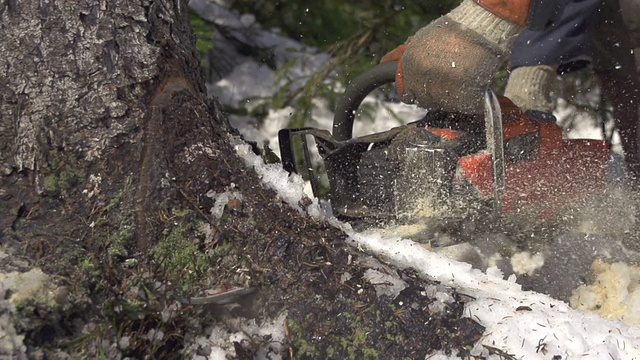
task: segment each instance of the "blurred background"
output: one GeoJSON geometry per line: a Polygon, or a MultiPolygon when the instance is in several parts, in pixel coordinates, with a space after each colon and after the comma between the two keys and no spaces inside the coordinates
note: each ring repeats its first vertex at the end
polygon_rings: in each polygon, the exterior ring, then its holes
{"type": "MultiPolygon", "coordinates": [[[[311,126],[330,129],[333,109],[348,81],[377,63],[383,55],[405,41],[419,29],[456,6],[460,1],[338,0],[311,1],[305,0],[190,0],[191,22],[198,38],[197,47],[201,57],[202,69],[210,95],[219,99],[232,123],[247,139],[277,152],[277,130],[284,127],[311,126]]],[[[612,144],[614,151],[620,152],[619,141],[612,124],[611,107],[601,99],[599,80],[590,68],[561,76],[555,96],[558,100],[558,107],[554,113],[565,130],[567,137],[604,138],[612,144]]],[[[378,132],[420,118],[421,110],[398,103],[392,88],[383,88],[363,103],[354,134],[378,132]]],[[[500,94],[506,84],[507,70],[506,64],[496,75],[493,87],[500,94]]]]}

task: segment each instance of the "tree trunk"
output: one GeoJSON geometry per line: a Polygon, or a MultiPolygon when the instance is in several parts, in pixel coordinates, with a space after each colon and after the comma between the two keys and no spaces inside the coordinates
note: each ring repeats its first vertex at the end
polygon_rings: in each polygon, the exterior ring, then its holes
{"type": "MultiPolygon", "coordinates": [[[[69,293],[52,308],[36,303],[38,322],[15,327],[24,336],[28,354],[59,354],[60,345],[75,358],[98,353],[128,335],[129,346],[115,347],[122,356],[177,357],[191,338],[221,317],[209,307],[179,303],[209,288],[231,285],[258,289],[244,309],[263,316],[288,310],[289,349],[284,357],[391,358],[423,356],[433,349],[461,349],[473,339],[457,331],[474,327],[461,320],[462,304],[454,302],[443,315],[430,314],[425,307],[434,300],[422,296],[427,283],[404,271],[398,272],[409,286],[400,295],[405,304],[417,304],[403,310],[393,298],[376,296],[374,287],[361,280],[366,267],[356,261],[361,255],[344,244],[345,235],[329,225],[305,217],[279,199],[275,193],[260,186],[258,176],[240,160],[229,141],[232,131],[214,100],[208,102],[199,69],[194,37],[189,27],[187,2],[178,0],[48,1],[11,0],[0,2],[0,130],[0,239],[11,259],[2,263],[2,272],[13,271],[26,261],[54,276],[55,282],[69,293]],[[231,191],[242,196],[227,205],[221,218],[210,212],[220,194],[231,191]],[[161,345],[144,335],[158,327],[166,334],[161,345]]],[[[255,354],[256,346],[242,343],[236,354],[255,354]]],[[[12,316],[36,316],[16,310],[12,316]]]]}

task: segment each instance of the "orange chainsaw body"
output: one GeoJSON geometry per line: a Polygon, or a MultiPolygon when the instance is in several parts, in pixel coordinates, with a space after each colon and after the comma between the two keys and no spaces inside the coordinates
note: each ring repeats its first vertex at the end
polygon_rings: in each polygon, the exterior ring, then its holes
{"type": "MultiPolygon", "coordinates": [[[[516,212],[525,209],[537,209],[543,212],[549,212],[604,188],[606,166],[610,152],[608,145],[603,140],[579,139],[564,139],[562,128],[554,122],[526,115],[507,98],[499,97],[503,119],[503,136],[506,153],[505,167],[506,187],[502,201],[502,209],[505,213],[516,212]]],[[[480,152],[459,158],[457,179],[463,178],[472,183],[483,198],[493,197],[494,181],[492,158],[487,152],[480,152]]],[[[434,134],[450,138],[458,137],[460,132],[447,129],[432,129],[434,134]]]]}
{"type": "Polygon", "coordinates": [[[521,214],[539,219],[555,218],[580,200],[604,190],[606,169],[610,153],[608,145],[602,140],[564,139],[562,129],[553,115],[534,111],[524,112],[505,97],[497,97],[489,88],[486,93],[484,124],[480,115],[435,111],[428,112],[424,118],[380,133],[353,137],[355,115],[365,96],[378,87],[395,79],[397,64],[387,62],[362,73],[350,83],[336,108],[332,131],[310,128],[282,129],[279,133],[280,148],[284,168],[291,172],[300,170],[310,180],[315,196],[319,194],[319,177],[315,175],[306,137],[313,137],[327,173],[331,206],[336,216],[352,219],[394,219],[402,221],[431,216],[436,218],[461,219],[483,216],[521,214]],[[303,150],[301,156],[297,156],[300,145],[303,150]]]}

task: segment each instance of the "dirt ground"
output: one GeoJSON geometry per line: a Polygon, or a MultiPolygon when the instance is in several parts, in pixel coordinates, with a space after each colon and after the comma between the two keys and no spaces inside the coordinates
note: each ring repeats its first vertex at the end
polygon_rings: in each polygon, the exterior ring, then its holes
{"type": "MultiPolygon", "coordinates": [[[[16,346],[4,348],[15,358],[59,359],[110,358],[190,358],[207,355],[206,348],[192,346],[198,336],[208,336],[211,326],[235,317],[262,318],[287,311],[287,358],[396,358],[420,358],[436,350],[465,354],[482,333],[482,326],[462,315],[464,298],[452,290],[416,276],[411,270],[398,270],[384,265],[385,271],[408,284],[396,297],[377,294],[376,285],[362,277],[371,266],[368,257],[345,244],[346,235],[336,228],[299,213],[271,191],[262,187],[254,171],[246,167],[230,145],[227,129],[219,128],[209,140],[214,151],[190,163],[177,161],[167,166],[176,178],[160,193],[171,199],[160,203],[149,216],[153,238],[146,252],[140,252],[133,200],[136,177],[130,175],[135,166],[126,160],[132,150],[122,145],[98,171],[105,175],[99,184],[88,175],[99,173],[80,159],[74,164],[69,154],[62,154],[57,168],[51,171],[51,189],[38,196],[31,193],[10,198],[9,205],[22,204],[2,233],[3,256],[0,263],[3,276],[26,274],[32,269],[43,269],[38,295],[17,299],[22,290],[18,281],[4,287],[5,329],[13,330],[16,346]],[[188,298],[202,296],[205,290],[233,287],[253,288],[252,294],[236,299],[232,307],[189,303],[188,298]],[[242,197],[227,203],[219,219],[211,215],[215,196],[232,190],[242,197]],[[434,286],[454,299],[440,312],[430,311],[434,286]]],[[[186,96],[164,116],[174,122],[175,139],[188,143],[188,135],[180,132],[180,119],[182,115],[197,113],[221,116],[186,96]]],[[[236,344],[237,359],[254,358],[260,342],[236,344]]],[[[27,183],[25,175],[12,174],[16,184],[27,183]]],[[[167,148],[177,152],[180,146],[168,144],[167,148]]]]}

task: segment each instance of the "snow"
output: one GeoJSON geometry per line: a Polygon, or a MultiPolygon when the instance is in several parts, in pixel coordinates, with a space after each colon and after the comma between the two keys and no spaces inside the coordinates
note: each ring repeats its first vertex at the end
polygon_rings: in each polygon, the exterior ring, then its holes
{"type": "Polygon", "coordinates": [[[232,144],[235,143],[237,153],[244,158],[248,166],[253,167],[257,173],[258,177],[263,181],[266,186],[278,192],[283,200],[293,207],[300,211],[304,210],[298,205],[305,194],[305,181],[299,176],[291,176],[284,170],[280,164],[264,164],[262,158],[253,155],[250,146],[239,139],[232,139],[232,144]]]}
{"type": "Polygon", "coordinates": [[[399,294],[403,290],[407,287],[407,283],[393,275],[384,273],[378,270],[372,269],[367,269],[362,278],[368,281],[375,286],[376,295],[379,297],[384,295],[389,296],[395,299],[399,294]]]}
{"type": "Polygon", "coordinates": [[[210,212],[216,219],[220,219],[223,214],[225,206],[229,203],[230,200],[242,200],[242,194],[238,192],[232,191],[225,191],[224,193],[218,194],[211,192],[207,192],[206,196],[214,199],[214,205],[211,209],[210,212]]]}
{"type": "Polygon", "coordinates": [[[227,360],[229,355],[234,358],[238,358],[233,343],[253,342],[257,339],[261,339],[259,348],[255,356],[259,359],[279,360],[287,349],[283,345],[286,340],[286,331],[285,326],[286,312],[274,319],[267,318],[261,322],[244,319],[228,320],[226,324],[219,324],[214,327],[209,338],[209,346],[212,348],[208,360],[227,360]],[[233,331],[228,329],[233,327],[233,331]]]}
{"type": "MultiPolygon", "coordinates": [[[[284,201],[302,213],[306,212],[320,221],[327,221],[349,234],[349,243],[355,248],[384,260],[398,267],[416,269],[423,277],[435,280],[475,299],[466,304],[465,315],[477,321],[487,329],[471,353],[491,359],[504,359],[504,353],[519,359],[640,359],[640,328],[632,325],[639,323],[640,292],[637,285],[640,281],[640,270],[623,263],[594,265],[598,277],[595,284],[581,288],[575,295],[576,308],[541,293],[523,291],[514,274],[505,279],[501,270],[491,266],[485,273],[468,263],[454,260],[444,254],[429,250],[424,245],[388,232],[383,235],[378,232],[358,233],[348,224],[340,222],[324,211],[317,198],[305,206],[302,198],[310,196],[301,177],[287,174],[279,165],[265,164],[242,140],[234,139],[236,150],[249,166],[255,169],[266,186],[275,190],[284,201]]],[[[254,99],[272,94],[276,83],[272,70],[246,59],[227,77],[207,86],[211,93],[229,104],[236,106],[244,102],[251,106],[254,99]]],[[[261,144],[265,141],[277,152],[277,131],[286,126],[293,108],[271,109],[260,127],[250,117],[232,116],[231,121],[243,134],[245,138],[261,144]]],[[[368,97],[365,101],[378,108],[373,122],[356,121],[355,134],[379,132],[400,124],[399,118],[409,121],[421,118],[421,110],[402,104],[383,104],[382,100],[368,97]],[[399,116],[395,117],[388,111],[395,111],[399,116]]],[[[225,358],[233,333],[218,327],[212,333],[210,340],[213,345],[210,359],[225,358]]],[[[322,102],[316,102],[316,108],[312,114],[313,120],[308,126],[330,129],[333,115],[322,102]]],[[[543,265],[544,260],[535,254],[524,253],[514,260],[525,274],[543,265]]],[[[265,32],[259,38],[280,49],[293,48],[300,52],[305,49],[278,35],[265,32]]],[[[600,138],[600,130],[596,125],[574,129],[568,137],[600,138]]],[[[370,282],[388,282],[388,275],[378,270],[370,270],[366,276],[370,282]]],[[[377,288],[381,293],[394,294],[402,288],[402,283],[394,280],[386,288],[377,288]]],[[[427,359],[443,359],[450,358],[441,353],[428,354],[427,359]]],[[[251,333],[259,333],[265,324],[252,326],[251,333]]],[[[443,293],[430,289],[436,297],[443,293]]],[[[296,74],[304,75],[308,68],[296,74]]]]}
{"type": "Polygon", "coordinates": [[[595,315],[572,309],[568,304],[538,293],[522,291],[512,275],[511,281],[502,278],[495,268],[487,273],[472,268],[469,264],[457,262],[425,249],[421,244],[398,238],[384,238],[373,235],[364,236],[357,233],[350,233],[355,246],[384,257],[398,267],[418,269],[424,276],[434,279],[476,299],[466,305],[466,315],[486,327],[485,334],[474,350],[481,353],[483,345],[489,345],[511,354],[516,358],[533,359],[547,359],[551,356],[536,351],[541,338],[550,355],[561,355],[563,359],[579,356],[585,359],[601,359],[610,354],[616,359],[629,359],[640,357],[640,329],[625,324],[619,321],[607,320],[595,315]],[[516,310],[525,305],[527,310],[516,310]]]}

